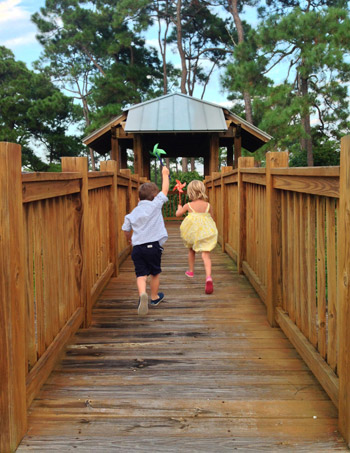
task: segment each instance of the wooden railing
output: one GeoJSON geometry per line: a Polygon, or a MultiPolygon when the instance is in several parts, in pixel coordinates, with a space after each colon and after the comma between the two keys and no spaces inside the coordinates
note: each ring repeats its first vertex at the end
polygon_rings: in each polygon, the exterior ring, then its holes
{"type": "Polygon", "coordinates": [[[91,313],[94,302],[111,276],[117,275],[119,266],[131,249],[120,229],[125,216],[137,203],[140,178],[129,171],[117,173],[116,161],[102,162],[100,172],[88,172],[87,158],[62,158],[62,173],[21,173],[21,150],[19,145],[1,142],[0,147],[0,323],[0,452],[13,452],[26,431],[27,419],[27,408],[52,370],[70,336],[82,325],[88,326],[91,320],[91,313]]]}
{"type": "MultiPolygon", "coordinates": [[[[175,216],[178,205],[179,201],[179,195],[178,191],[169,191],[168,196],[168,202],[163,205],[162,212],[163,216],[165,220],[180,220],[175,216]]],[[[184,205],[188,200],[187,193],[185,190],[180,196],[181,204],[184,205]]]]}
{"type": "Polygon", "coordinates": [[[288,168],[288,152],[267,153],[266,168],[254,168],[253,158],[240,158],[237,171],[226,166],[221,173],[215,173],[205,180],[210,199],[214,209],[222,248],[237,262],[238,271],[246,275],[267,307],[267,317],[272,326],[279,325],[294,345],[339,410],[339,426],[348,443],[350,439],[350,362],[349,358],[350,332],[350,136],[342,138],[340,167],[288,168]]]}

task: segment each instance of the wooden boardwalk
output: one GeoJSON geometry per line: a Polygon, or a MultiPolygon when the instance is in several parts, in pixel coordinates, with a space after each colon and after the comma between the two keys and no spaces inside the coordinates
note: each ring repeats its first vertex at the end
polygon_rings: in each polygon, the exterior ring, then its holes
{"type": "Polygon", "coordinates": [[[151,310],[146,317],[138,317],[136,309],[137,294],[131,258],[126,260],[117,279],[112,279],[95,306],[91,329],[80,329],[30,409],[28,432],[17,452],[112,452],[116,451],[179,452],[217,452],[248,451],[321,452],[348,451],[337,429],[337,410],[280,329],[270,328],[266,320],[266,309],[244,276],[238,275],[231,260],[217,248],[212,257],[213,263],[214,293],[209,296],[204,294],[204,272],[202,262],[198,261],[194,280],[184,278],[188,255],[178,236],[179,223],[167,224],[170,235],[163,257],[162,289],[166,295],[166,302],[151,310]]]}

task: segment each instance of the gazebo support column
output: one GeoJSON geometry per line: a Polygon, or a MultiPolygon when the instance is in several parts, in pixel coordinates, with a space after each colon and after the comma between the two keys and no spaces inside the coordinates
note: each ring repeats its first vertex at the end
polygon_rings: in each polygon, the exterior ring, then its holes
{"type": "Polygon", "coordinates": [[[237,137],[235,135],[234,140],[234,168],[238,168],[238,160],[240,156],[241,158],[241,136],[237,137]]]}
{"type": "Polygon", "coordinates": [[[210,174],[210,154],[209,147],[206,147],[206,149],[203,158],[204,156],[204,176],[209,176],[210,174]]]}
{"type": "Polygon", "coordinates": [[[120,169],[127,169],[127,148],[126,144],[122,143],[121,142],[120,149],[120,169]]]}
{"type": "Polygon", "coordinates": [[[134,138],[134,173],[140,175],[138,176],[143,176],[143,166],[142,145],[142,140],[141,135],[135,133],[134,138]]]}
{"type": "Polygon", "coordinates": [[[226,147],[227,149],[227,166],[229,166],[233,167],[233,145],[232,143],[226,147]]]}
{"type": "Polygon", "coordinates": [[[219,134],[217,133],[212,133],[210,139],[210,169],[209,167],[210,174],[219,170],[219,134]]]}
{"type": "Polygon", "coordinates": [[[145,151],[143,154],[142,159],[143,157],[143,174],[140,176],[146,177],[149,181],[150,179],[150,154],[145,151]]]}
{"type": "Polygon", "coordinates": [[[116,127],[112,127],[111,130],[111,152],[110,154],[111,160],[115,160],[119,163],[120,158],[119,141],[117,137],[117,134],[116,127]]]}

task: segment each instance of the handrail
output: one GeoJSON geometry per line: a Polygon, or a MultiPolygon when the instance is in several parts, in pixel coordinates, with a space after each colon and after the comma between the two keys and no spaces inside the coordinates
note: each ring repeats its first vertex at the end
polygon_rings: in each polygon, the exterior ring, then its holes
{"type": "Polygon", "coordinates": [[[115,161],[101,162],[101,172],[88,172],[87,158],[62,158],[62,173],[21,173],[21,146],[0,141],[0,246],[0,277],[0,317],[2,325],[2,334],[0,338],[1,371],[0,376],[0,411],[2,420],[0,436],[0,451],[13,452],[27,430],[27,408],[52,370],[66,343],[81,325],[88,326],[91,319],[91,311],[94,303],[111,276],[118,274],[119,266],[131,250],[121,229],[124,215],[137,204],[139,183],[144,179],[126,172],[119,172],[115,161]]]}
{"type": "Polygon", "coordinates": [[[272,326],[279,325],[294,345],[339,410],[339,427],[346,440],[350,442],[350,362],[348,351],[350,346],[349,320],[350,280],[350,135],[341,140],[341,166],[334,167],[288,168],[287,153],[266,153],[266,168],[255,168],[253,158],[240,158],[238,162],[237,177],[232,179],[232,170],[224,168],[223,172],[206,178],[205,182],[214,211],[222,247],[237,263],[238,271],[246,275],[267,307],[267,317],[272,326]]]}

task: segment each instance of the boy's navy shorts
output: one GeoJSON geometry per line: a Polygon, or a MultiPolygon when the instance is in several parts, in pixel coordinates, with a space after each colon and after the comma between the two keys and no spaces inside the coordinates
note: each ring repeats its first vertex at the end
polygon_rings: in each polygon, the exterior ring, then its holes
{"type": "Polygon", "coordinates": [[[152,275],[156,275],[161,273],[161,257],[163,250],[158,241],[134,246],[132,252],[132,258],[134,263],[135,269],[136,277],[152,275]]]}

